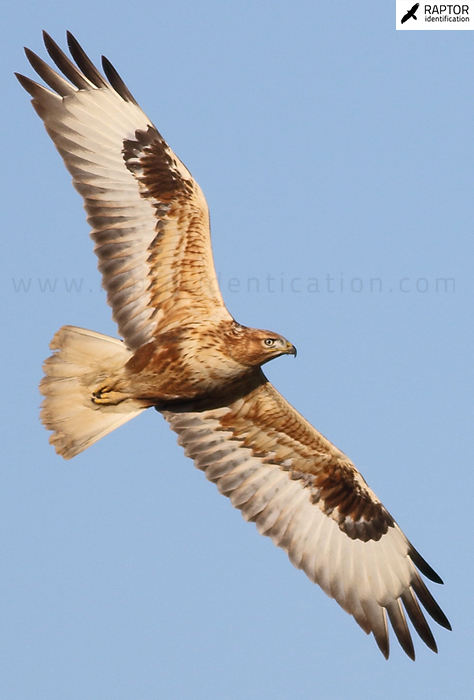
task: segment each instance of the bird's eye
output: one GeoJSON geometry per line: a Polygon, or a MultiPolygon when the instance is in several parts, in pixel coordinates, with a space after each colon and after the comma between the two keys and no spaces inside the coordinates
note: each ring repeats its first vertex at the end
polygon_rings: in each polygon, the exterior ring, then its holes
{"type": "Polygon", "coordinates": [[[271,347],[273,346],[275,342],[274,339],[268,338],[267,337],[264,341],[264,343],[267,347],[271,347]]]}

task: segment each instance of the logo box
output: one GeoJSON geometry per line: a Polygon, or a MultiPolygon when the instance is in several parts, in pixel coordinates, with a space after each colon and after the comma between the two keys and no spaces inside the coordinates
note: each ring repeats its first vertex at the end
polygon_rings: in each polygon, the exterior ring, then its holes
{"type": "Polygon", "coordinates": [[[413,0],[396,0],[396,29],[401,31],[424,30],[474,30],[474,0],[469,0],[465,2],[440,3],[434,2],[413,2],[413,0]]]}

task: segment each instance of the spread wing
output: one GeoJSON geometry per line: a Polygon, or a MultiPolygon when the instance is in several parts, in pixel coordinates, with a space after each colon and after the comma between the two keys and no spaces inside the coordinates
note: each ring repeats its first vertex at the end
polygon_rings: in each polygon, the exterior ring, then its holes
{"type": "Polygon", "coordinates": [[[208,208],[201,190],[187,169],[170,149],[154,126],[140,108],[110,63],[103,58],[104,70],[110,82],[106,80],[91,62],[75,39],[68,32],[68,43],[77,68],[45,32],[45,45],[51,57],[66,79],[29,50],[25,50],[31,65],[51,89],[42,86],[24,76],[16,76],[33,98],[32,102],[73,178],[73,183],[83,198],[107,297],[120,333],[131,350],[150,341],[154,334],[204,316],[229,319],[217,283],[211,250],[208,208]]]}
{"type": "Polygon", "coordinates": [[[256,523],[259,532],[266,535],[287,552],[290,560],[351,614],[366,633],[372,632],[382,653],[388,658],[389,648],[387,613],[401,646],[414,659],[414,650],[405,612],[428,647],[436,652],[436,644],[419,602],[440,625],[450,629],[448,621],[426,587],[417,569],[433,581],[443,582],[416,551],[348,458],[318,432],[294,410],[261,374],[256,386],[246,395],[225,406],[195,410],[187,408],[161,412],[179,437],[178,441],[195,464],[242,513],[245,519],[256,523]]]}

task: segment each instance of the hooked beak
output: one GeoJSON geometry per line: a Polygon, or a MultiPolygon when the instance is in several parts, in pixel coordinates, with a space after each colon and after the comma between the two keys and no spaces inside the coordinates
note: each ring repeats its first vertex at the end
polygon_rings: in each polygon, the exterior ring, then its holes
{"type": "Polygon", "coordinates": [[[295,346],[288,341],[287,340],[286,349],[286,354],[289,354],[294,356],[295,358],[297,355],[297,350],[295,346]]]}

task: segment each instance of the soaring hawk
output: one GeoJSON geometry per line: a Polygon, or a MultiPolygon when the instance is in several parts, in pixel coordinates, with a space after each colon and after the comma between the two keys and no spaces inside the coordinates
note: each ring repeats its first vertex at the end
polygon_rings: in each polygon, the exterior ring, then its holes
{"type": "Polygon", "coordinates": [[[436,644],[419,603],[441,626],[450,629],[450,624],[424,583],[419,572],[438,584],[442,580],[416,551],[347,456],[312,427],[267,380],[261,366],[276,357],[297,352],[293,345],[277,333],[245,327],[236,322],[226,309],[217,284],[211,249],[208,208],[200,188],[145,114],[108,60],[103,58],[104,78],[71,34],[67,38],[74,64],[47,34],[43,34],[47,50],[59,73],[27,48],[29,62],[48,87],[18,75],[83,198],[108,301],[123,341],[69,325],[58,330],[51,343],[52,355],[44,364],[42,420],[58,453],[68,460],[150,406],[166,418],[188,456],[257,529],[286,551],[291,561],[350,613],[366,633],[372,633],[385,658],[389,655],[388,618],[404,651],[414,659],[414,649],[405,614],[428,647],[436,652],[436,644]]]}

